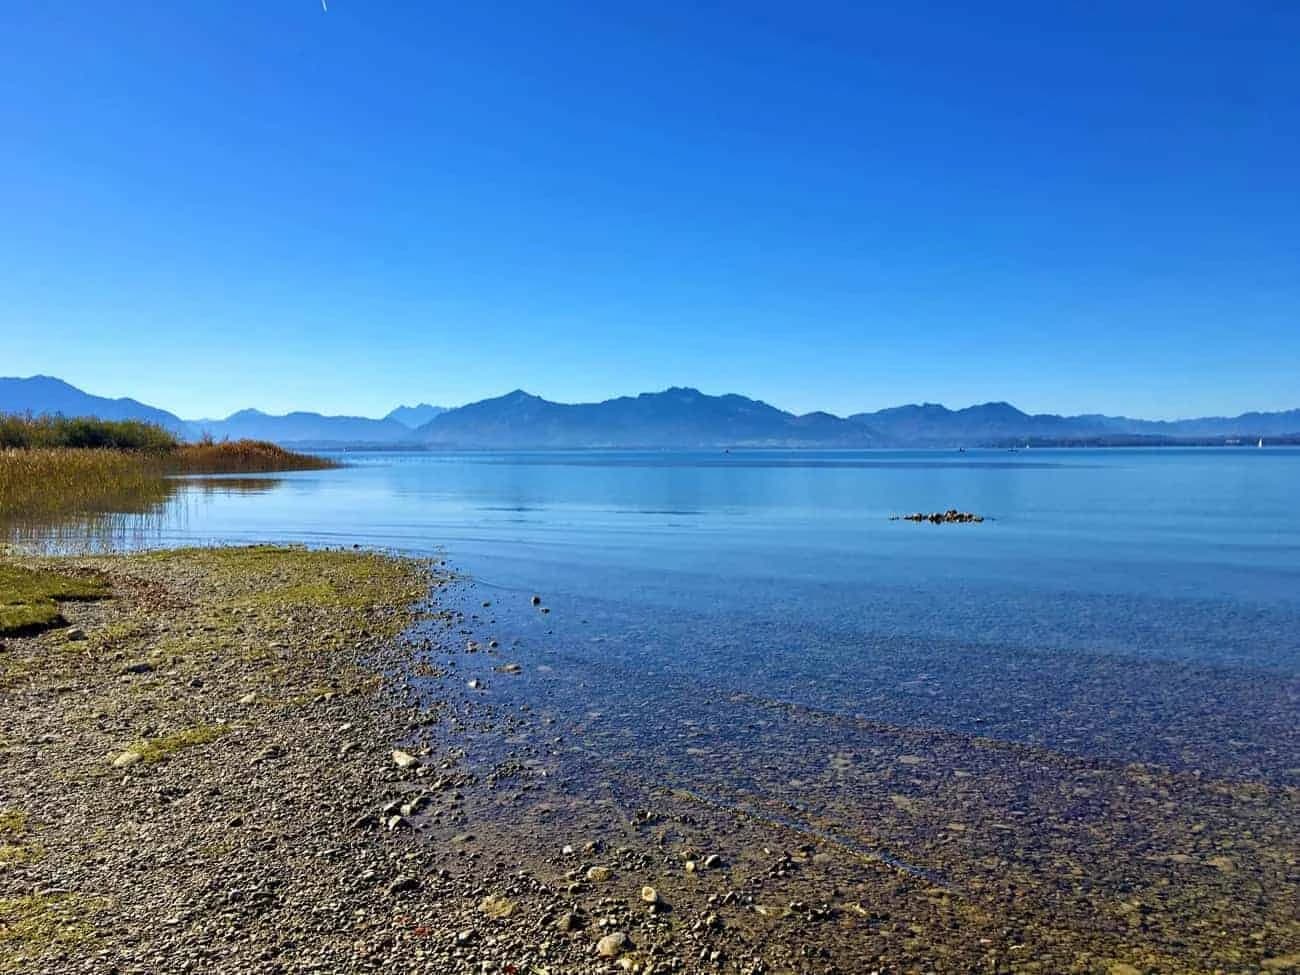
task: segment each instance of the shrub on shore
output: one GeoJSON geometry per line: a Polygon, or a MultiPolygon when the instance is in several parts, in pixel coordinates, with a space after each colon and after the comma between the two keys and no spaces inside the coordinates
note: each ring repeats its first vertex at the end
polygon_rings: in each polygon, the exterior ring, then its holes
{"type": "Polygon", "coordinates": [[[91,417],[0,415],[0,448],[30,449],[37,448],[64,448],[166,451],[176,449],[180,443],[174,434],[158,425],[136,420],[107,420],[91,417]]]}

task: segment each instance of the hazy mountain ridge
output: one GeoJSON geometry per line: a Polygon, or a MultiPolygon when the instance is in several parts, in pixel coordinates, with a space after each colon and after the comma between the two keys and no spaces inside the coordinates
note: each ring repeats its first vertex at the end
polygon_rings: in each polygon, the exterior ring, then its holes
{"type": "Polygon", "coordinates": [[[415,406],[402,405],[389,412],[383,419],[393,420],[411,429],[415,429],[427,423],[437,416],[447,411],[446,407],[432,405],[427,403],[420,403],[415,406]]]}
{"type": "Polygon", "coordinates": [[[216,439],[233,439],[250,438],[282,443],[353,444],[378,444],[415,443],[416,439],[411,429],[395,420],[347,416],[335,416],[299,411],[281,415],[270,415],[255,409],[244,409],[222,420],[193,421],[188,425],[191,436],[210,435],[216,439]]]}
{"type": "Polygon", "coordinates": [[[685,386],[593,403],[561,404],[519,390],[449,410],[423,403],[415,407],[399,406],[382,419],[298,411],[278,416],[247,408],[222,419],[185,421],[168,412],[134,400],[97,397],[51,376],[0,379],[0,413],[55,413],[149,420],[191,438],[207,433],[218,439],[250,437],[288,444],[521,448],[572,447],[796,447],[975,446],[1015,442],[1125,442],[1125,438],[1141,438],[1146,442],[1204,438],[1300,437],[1300,410],[1161,421],[1095,414],[1072,416],[1026,413],[1005,402],[991,402],[955,410],[933,403],[911,404],[842,418],[823,411],[797,415],[737,394],[709,395],[685,386]],[[432,417],[412,428],[423,410],[432,417]]]}
{"type": "Polygon", "coordinates": [[[500,447],[705,446],[877,447],[882,446],[979,446],[1021,440],[1038,442],[1103,441],[1110,437],[1185,438],[1294,436],[1300,433],[1300,410],[1171,421],[1150,421],[1100,415],[1068,416],[1026,413],[1005,402],[993,402],[952,410],[938,404],[913,404],[842,418],[820,411],[799,416],[736,394],[710,396],[693,389],[677,388],[588,404],[559,404],[519,391],[447,411],[416,431],[423,441],[436,445],[500,447]]]}
{"type": "Polygon", "coordinates": [[[129,398],[106,398],[87,393],[58,378],[40,375],[29,377],[0,377],[0,414],[7,413],[58,414],[66,416],[94,416],[109,420],[136,419],[157,424],[180,435],[187,435],[187,424],[174,414],[129,398]]]}
{"type": "Polygon", "coordinates": [[[415,432],[430,445],[499,447],[621,447],[790,446],[876,446],[881,442],[869,428],[826,414],[794,415],[759,401],[734,394],[711,397],[691,388],[675,387],[662,392],[620,397],[597,403],[564,404],[548,401],[521,390],[447,411],[415,432]]]}
{"type": "Polygon", "coordinates": [[[896,443],[924,445],[971,445],[995,443],[1021,438],[1042,441],[1086,439],[1126,436],[1182,438],[1291,436],[1300,433],[1300,410],[1265,413],[1253,412],[1234,417],[1208,417],[1169,421],[1155,421],[1096,414],[1065,416],[1054,414],[1027,414],[1002,401],[951,410],[938,404],[911,405],[852,415],[849,420],[867,424],[896,443]]]}

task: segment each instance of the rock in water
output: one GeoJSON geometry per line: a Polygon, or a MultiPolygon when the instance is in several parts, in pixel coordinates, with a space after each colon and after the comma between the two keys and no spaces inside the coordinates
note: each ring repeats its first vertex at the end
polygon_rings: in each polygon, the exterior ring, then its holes
{"type": "Polygon", "coordinates": [[[395,748],[392,752],[392,757],[394,764],[400,768],[407,769],[416,767],[420,764],[420,760],[409,753],[395,748]]]}
{"type": "MultiPolygon", "coordinates": [[[[901,520],[906,520],[916,522],[928,522],[933,524],[956,523],[981,523],[985,520],[983,516],[968,512],[963,512],[956,509],[949,509],[946,511],[927,514],[922,512],[918,512],[901,516],[901,520]]],[[[900,520],[899,516],[895,516],[890,520],[900,520]]]]}

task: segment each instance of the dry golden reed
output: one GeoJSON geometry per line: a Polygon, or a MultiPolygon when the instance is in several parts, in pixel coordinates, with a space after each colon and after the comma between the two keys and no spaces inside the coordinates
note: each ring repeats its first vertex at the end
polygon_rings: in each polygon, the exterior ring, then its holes
{"type": "Polygon", "coordinates": [[[164,428],[136,421],[107,421],[90,418],[0,416],[0,521],[52,518],[71,513],[118,511],[143,512],[165,501],[174,491],[168,475],[201,474],[245,474],[338,467],[334,460],[290,451],[273,444],[254,440],[182,442],[164,428]]]}

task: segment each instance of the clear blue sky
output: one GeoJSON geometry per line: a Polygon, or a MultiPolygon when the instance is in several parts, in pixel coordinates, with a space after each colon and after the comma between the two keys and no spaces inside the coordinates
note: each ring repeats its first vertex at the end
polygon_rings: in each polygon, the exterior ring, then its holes
{"type": "Polygon", "coordinates": [[[187,416],[222,415],[241,406],[381,414],[402,400],[455,404],[520,387],[559,400],[583,400],[680,384],[750,394],[789,409],[847,412],[925,399],[955,405],[1004,397],[1029,410],[1115,412],[1160,417],[1300,406],[1300,3],[1258,2],[942,3],[453,3],[290,0],[0,2],[0,375],[55,374],[99,394],[131,395],[187,416]]]}

